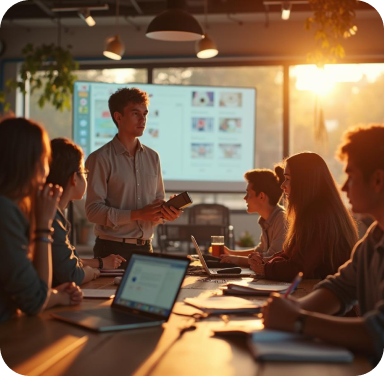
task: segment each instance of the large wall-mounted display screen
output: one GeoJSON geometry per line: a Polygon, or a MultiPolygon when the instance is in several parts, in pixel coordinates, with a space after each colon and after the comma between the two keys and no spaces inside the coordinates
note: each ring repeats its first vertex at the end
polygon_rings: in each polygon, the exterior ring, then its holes
{"type": "MultiPolygon", "coordinates": [[[[255,143],[255,124],[256,90],[252,88],[186,86],[143,84],[129,84],[129,87],[136,87],[147,92],[150,98],[149,113],[144,134],[140,139],[142,143],[157,151],[160,155],[165,186],[167,191],[206,191],[229,192],[244,191],[245,184],[243,177],[244,172],[254,167],[255,143]]],[[[95,82],[75,82],[73,107],[74,141],[81,146],[87,156],[92,152],[111,140],[118,131],[113,122],[108,107],[108,97],[119,88],[128,87],[127,84],[115,84],[95,82]]]]}

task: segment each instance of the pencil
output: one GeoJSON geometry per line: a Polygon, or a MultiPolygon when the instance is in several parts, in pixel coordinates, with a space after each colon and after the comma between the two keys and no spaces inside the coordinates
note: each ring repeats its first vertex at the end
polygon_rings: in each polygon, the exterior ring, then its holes
{"type": "Polygon", "coordinates": [[[293,292],[301,281],[303,276],[303,273],[301,272],[299,272],[292,282],[291,284],[285,293],[284,296],[286,298],[293,292]]]}

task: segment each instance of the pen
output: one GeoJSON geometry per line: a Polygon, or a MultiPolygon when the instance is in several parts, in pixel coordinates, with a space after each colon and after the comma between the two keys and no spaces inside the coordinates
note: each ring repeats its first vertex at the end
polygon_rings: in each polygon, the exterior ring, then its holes
{"type": "Polygon", "coordinates": [[[301,281],[303,276],[303,273],[301,272],[299,272],[292,282],[288,289],[287,290],[284,295],[284,298],[287,298],[296,288],[301,281]]]}

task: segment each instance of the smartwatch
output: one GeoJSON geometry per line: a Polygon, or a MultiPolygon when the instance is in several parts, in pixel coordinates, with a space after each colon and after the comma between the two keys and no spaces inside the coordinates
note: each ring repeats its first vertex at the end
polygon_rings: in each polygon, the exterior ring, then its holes
{"type": "Polygon", "coordinates": [[[301,334],[303,334],[306,320],[307,320],[308,316],[309,315],[304,314],[300,314],[294,323],[294,333],[301,334]]]}
{"type": "Polygon", "coordinates": [[[102,258],[98,257],[95,258],[99,261],[99,267],[97,267],[101,270],[103,267],[103,262],[102,258]]]}

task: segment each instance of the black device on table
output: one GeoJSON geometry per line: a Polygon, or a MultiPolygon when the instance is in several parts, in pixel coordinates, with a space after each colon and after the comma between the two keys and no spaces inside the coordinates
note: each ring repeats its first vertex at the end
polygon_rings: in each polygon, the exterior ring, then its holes
{"type": "Polygon", "coordinates": [[[164,205],[169,207],[171,206],[179,210],[184,208],[192,204],[193,202],[191,198],[188,193],[189,192],[183,192],[178,195],[172,198],[163,204],[164,205]]]}
{"type": "Polygon", "coordinates": [[[240,274],[242,270],[241,267],[234,267],[233,268],[229,268],[219,269],[215,271],[219,274],[240,274]]]}
{"type": "Polygon", "coordinates": [[[220,257],[218,257],[210,255],[203,255],[204,260],[205,260],[208,267],[211,268],[232,268],[237,267],[239,266],[233,263],[222,263],[220,257]]]}

